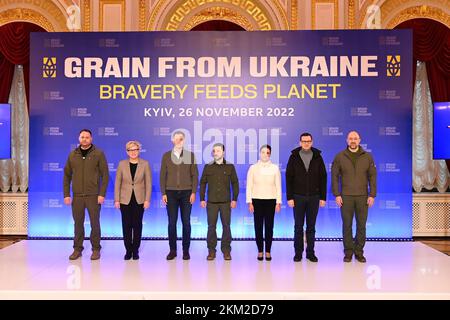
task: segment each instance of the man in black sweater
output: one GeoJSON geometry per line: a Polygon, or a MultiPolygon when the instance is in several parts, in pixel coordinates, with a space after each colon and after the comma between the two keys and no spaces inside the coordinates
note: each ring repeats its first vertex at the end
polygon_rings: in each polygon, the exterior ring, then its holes
{"type": "Polygon", "coordinates": [[[295,221],[294,234],[294,246],[295,252],[294,261],[301,261],[304,248],[303,237],[303,229],[305,217],[306,217],[306,237],[307,243],[306,256],[310,261],[315,262],[319,261],[314,252],[315,234],[315,227],[319,206],[324,208],[326,199],[327,175],[324,162],[320,150],[312,147],[313,141],[311,133],[303,133],[300,137],[300,146],[292,151],[286,169],[286,193],[289,206],[294,208],[294,217],[295,221]]]}

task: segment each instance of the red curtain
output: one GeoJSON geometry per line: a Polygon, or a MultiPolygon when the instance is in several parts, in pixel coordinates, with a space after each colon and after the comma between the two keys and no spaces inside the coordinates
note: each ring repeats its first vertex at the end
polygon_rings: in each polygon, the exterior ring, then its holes
{"type": "Polygon", "coordinates": [[[37,25],[25,22],[13,22],[0,27],[0,103],[7,103],[9,97],[15,65],[20,64],[24,66],[24,75],[26,92],[28,104],[29,107],[29,66],[30,44],[30,32],[44,32],[46,31],[37,25]]]}
{"type": "Polygon", "coordinates": [[[413,39],[414,75],[416,70],[415,66],[416,60],[426,62],[427,73],[433,102],[443,102],[450,101],[450,29],[445,25],[433,20],[427,19],[412,19],[404,22],[397,26],[398,29],[413,29],[413,39]]]}
{"type": "MultiPolygon", "coordinates": [[[[413,29],[413,49],[414,65],[413,69],[414,79],[416,70],[415,66],[417,60],[426,62],[426,66],[431,95],[433,102],[443,102],[450,101],[450,29],[444,25],[436,21],[428,19],[412,19],[404,22],[395,28],[402,29],[413,29]]],[[[447,167],[450,172],[450,159],[446,160],[447,167]]]]}

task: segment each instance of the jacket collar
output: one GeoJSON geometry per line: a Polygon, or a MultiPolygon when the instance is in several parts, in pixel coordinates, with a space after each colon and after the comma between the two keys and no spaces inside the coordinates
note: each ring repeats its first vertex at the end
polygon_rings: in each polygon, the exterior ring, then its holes
{"type": "MultiPolygon", "coordinates": [[[[213,165],[215,165],[216,164],[215,160],[213,160],[208,164],[213,165]]],[[[227,162],[225,158],[224,157],[222,165],[223,164],[227,164],[227,162]]]]}
{"type": "MultiPolygon", "coordinates": [[[[95,150],[96,149],[94,144],[91,144],[91,147],[88,153],[88,154],[95,150]]],[[[74,151],[77,153],[81,154],[81,146],[78,146],[74,151]]]]}
{"type": "MultiPolygon", "coordinates": [[[[359,146],[359,150],[358,151],[359,155],[361,155],[367,152],[361,147],[363,146],[359,146]]],[[[343,151],[350,154],[351,152],[348,148],[348,147],[343,151]]]]}
{"type": "MultiPolygon", "coordinates": [[[[311,147],[311,151],[313,152],[313,158],[314,158],[321,155],[321,150],[317,149],[318,148],[311,147]]],[[[296,156],[300,157],[299,152],[300,152],[302,148],[300,147],[298,147],[294,149],[290,152],[295,156],[296,156]]]]}

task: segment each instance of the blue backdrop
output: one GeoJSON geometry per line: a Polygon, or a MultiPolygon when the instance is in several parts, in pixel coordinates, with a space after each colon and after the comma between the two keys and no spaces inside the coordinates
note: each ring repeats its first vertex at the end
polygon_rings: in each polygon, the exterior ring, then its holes
{"type": "MultiPolygon", "coordinates": [[[[170,136],[174,130],[181,129],[187,133],[187,147],[196,153],[200,174],[206,162],[211,160],[211,147],[216,141],[225,143],[227,160],[236,164],[240,183],[238,207],[232,212],[232,233],[235,238],[254,236],[253,218],[245,203],[246,173],[249,165],[257,161],[259,147],[267,142],[273,146],[272,162],[279,163],[282,172],[284,189],[286,164],[292,149],[298,146],[299,134],[305,131],[312,133],[315,147],[321,149],[329,172],[334,155],[346,147],[346,133],[351,130],[358,130],[362,138],[362,146],[373,154],[378,170],[378,193],[375,206],[368,212],[367,237],[412,237],[411,153],[411,65],[411,33],[407,30],[375,30],[369,31],[181,32],[117,33],[36,33],[31,36],[31,63],[29,235],[37,237],[73,236],[73,225],[70,207],[64,206],[62,188],[64,164],[70,151],[77,146],[79,129],[86,128],[93,130],[93,143],[104,150],[109,164],[111,180],[101,214],[102,236],[121,236],[120,212],[113,207],[113,183],[118,162],[126,157],[125,144],[128,140],[139,140],[143,145],[141,156],[151,162],[153,176],[153,189],[151,207],[144,215],[144,236],[167,237],[167,217],[165,208],[160,202],[159,175],[161,155],[172,147],[170,136]],[[111,95],[114,84],[126,94],[111,95]]],[[[317,237],[341,237],[341,217],[330,192],[326,207],[320,209],[317,224],[317,237]]],[[[287,205],[283,189],[283,210],[276,215],[274,237],[293,237],[293,212],[287,205]]],[[[192,212],[192,237],[206,237],[206,210],[201,208],[197,199],[192,212]]],[[[329,174],[327,187],[331,193],[329,174]]],[[[87,217],[86,226],[89,235],[89,222],[87,217]]]]}
{"type": "Polygon", "coordinates": [[[450,102],[435,102],[433,110],[433,159],[450,159],[450,102]]]}
{"type": "Polygon", "coordinates": [[[7,159],[11,158],[11,104],[0,104],[0,135],[1,139],[0,144],[0,159],[7,159]]]}

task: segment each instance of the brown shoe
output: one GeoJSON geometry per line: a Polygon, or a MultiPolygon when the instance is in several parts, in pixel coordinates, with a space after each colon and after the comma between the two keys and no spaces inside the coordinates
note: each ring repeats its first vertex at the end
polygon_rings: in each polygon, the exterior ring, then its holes
{"type": "Polygon", "coordinates": [[[216,252],[214,251],[209,251],[209,253],[207,257],[207,260],[210,261],[214,260],[216,257],[216,252]]]}
{"type": "Polygon", "coordinates": [[[72,254],[69,257],[70,260],[75,260],[81,257],[82,255],[81,251],[75,250],[74,250],[72,254]]]}
{"type": "Polygon", "coordinates": [[[97,260],[100,259],[100,251],[98,250],[94,250],[92,253],[91,258],[89,259],[93,260],[97,260]]]}
{"type": "Polygon", "coordinates": [[[224,253],[223,256],[224,256],[224,260],[228,260],[226,261],[231,260],[232,260],[231,254],[229,253],[224,253]]]}

